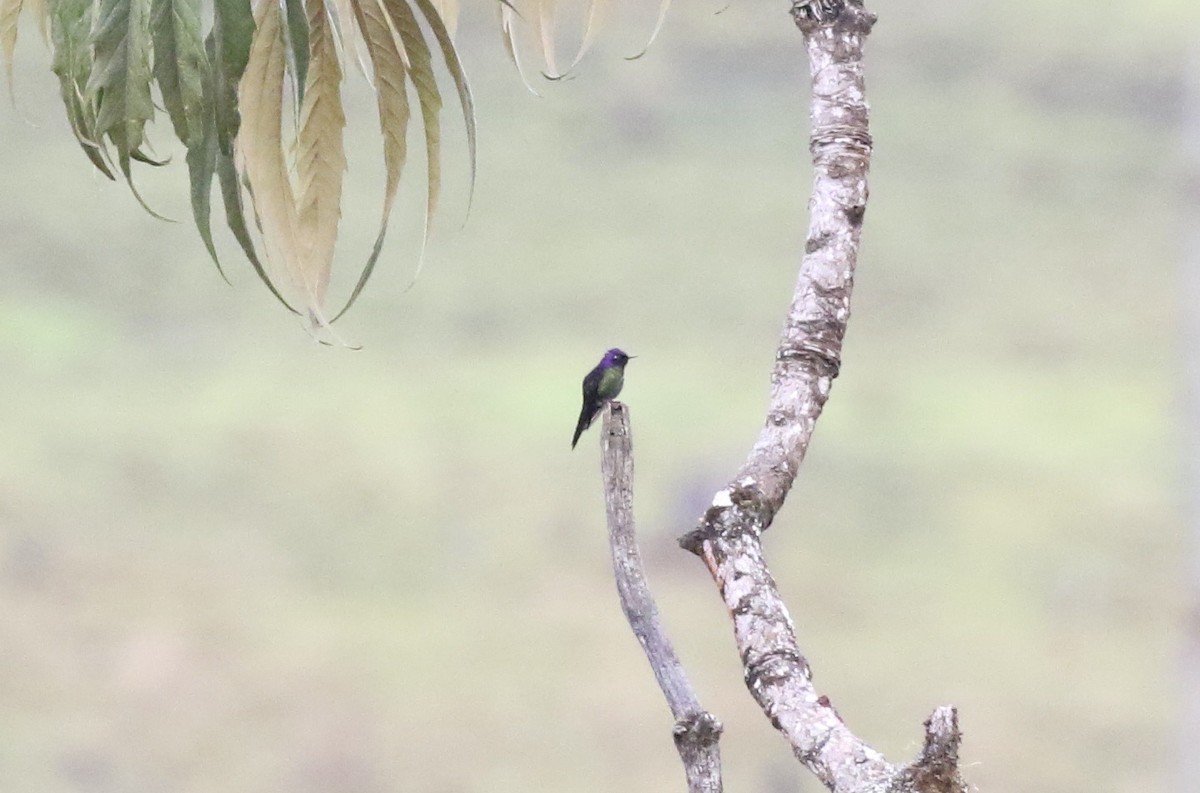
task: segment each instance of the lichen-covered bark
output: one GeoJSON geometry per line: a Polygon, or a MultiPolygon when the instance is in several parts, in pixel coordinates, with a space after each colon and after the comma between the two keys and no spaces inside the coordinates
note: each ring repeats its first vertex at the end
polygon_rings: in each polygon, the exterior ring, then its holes
{"type": "Polygon", "coordinates": [[[775,360],[767,419],[746,461],[730,485],[718,492],[698,527],[681,539],[681,544],[704,559],[730,613],[747,686],[773,725],[787,738],[800,761],[834,793],[961,793],[965,790],[957,772],[958,729],[954,708],[939,708],[927,723],[925,750],[909,766],[894,765],[852,733],[827,699],[813,688],[809,666],[797,644],[793,624],[763,557],[761,536],[782,507],[806,453],[815,426],[839,370],[868,189],[867,181],[872,147],[863,79],[862,50],[875,18],[858,0],[795,0],[791,12],[804,37],[812,79],[810,148],[814,166],[809,232],[793,298],[775,360]]]}
{"type": "MultiPolygon", "coordinates": [[[[772,724],[787,737],[799,759],[832,790],[841,793],[860,793],[885,790],[898,770],[848,729],[827,698],[818,694],[811,682],[811,671],[797,644],[791,620],[761,553],[762,549],[756,532],[741,532],[702,541],[702,555],[718,586],[733,620],[735,636],[742,660],[746,684],[772,724]]],[[[737,509],[726,512],[734,517],[737,509]]]]}

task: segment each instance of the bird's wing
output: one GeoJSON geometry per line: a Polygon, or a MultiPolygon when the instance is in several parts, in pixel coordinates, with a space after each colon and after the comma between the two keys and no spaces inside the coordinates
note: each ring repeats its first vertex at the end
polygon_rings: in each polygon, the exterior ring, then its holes
{"type": "Polygon", "coordinates": [[[588,373],[582,381],[582,393],[585,400],[590,396],[594,397],[597,395],[601,382],[605,372],[599,366],[588,373]]]}

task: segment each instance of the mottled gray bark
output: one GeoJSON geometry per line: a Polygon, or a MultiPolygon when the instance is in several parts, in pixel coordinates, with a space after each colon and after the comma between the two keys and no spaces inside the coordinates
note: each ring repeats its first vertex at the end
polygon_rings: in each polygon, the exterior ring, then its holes
{"type": "Polygon", "coordinates": [[[602,470],[613,567],[622,609],[651,666],[676,722],[673,732],[673,738],[684,765],[689,793],[721,793],[722,781],[718,740],[722,729],[720,722],[702,707],[663,627],[656,604],[647,584],[637,544],[632,507],[633,460],[629,414],[625,405],[614,401],[604,410],[602,440],[602,470]]]}
{"type": "Polygon", "coordinates": [[[766,422],[744,465],[729,485],[717,493],[697,528],[681,539],[681,545],[701,557],[712,574],[730,614],[748,688],[773,725],[786,737],[800,761],[834,793],[960,793],[966,790],[956,768],[960,736],[953,707],[939,708],[927,722],[925,746],[918,758],[907,766],[894,765],[851,732],[828,700],[813,687],[809,665],[798,647],[792,621],[764,559],[760,538],[782,506],[803,461],[816,423],[839,369],[862,224],[868,196],[867,180],[872,147],[863,79],[862,51],[876,17],[857,0],[809,0],[792,4],[792,14],[806,44],[812,82],[810,147],[814,166],[809,233],[792,302],[776,356],[766,422]]]}

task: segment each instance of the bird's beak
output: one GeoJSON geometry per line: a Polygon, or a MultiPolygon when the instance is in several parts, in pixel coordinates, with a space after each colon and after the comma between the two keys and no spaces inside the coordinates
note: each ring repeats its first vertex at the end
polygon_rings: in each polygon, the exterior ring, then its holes
{"type": "Polygon", "coordinates": [[[633,359],[639,356],[630,355],[626,357],[629,359],[633,359]]]}

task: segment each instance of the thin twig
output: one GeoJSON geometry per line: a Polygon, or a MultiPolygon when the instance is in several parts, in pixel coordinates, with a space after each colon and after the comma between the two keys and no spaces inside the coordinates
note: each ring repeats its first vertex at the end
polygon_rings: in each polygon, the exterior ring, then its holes
{"type": "Polygon", "coordinates": [[[684,765],[690,793],[719,793],[723,790],[718,742],[722,728],[719,720],[703,709],[663,628],[657,607],[647,584],[637,544],[632,505],[633,461],[629,410],[623,403],[610,402],[604,413],[602,439],[602,470],[614,574],[623,611],[650,664],[676,722],[673,732],[673,738],[684,765]]]}
{"type": "Polygon", "coordinates": [[[681,545],[702,558],[715,581],[732,618],[748,688],[774,726],[787,738],[800,761],[834,793],[959,793],[965,789],[956,769],[960,737],[954,708],[940,708],[928,722],[925,749],[914,763],[902,768],[891,763],[849,730],[829,701],[812,686],[810,667],[799,649],[790,616],[763,557],[761,537],[783,505],[805,456],[815,426],[839,369],[868,190],[867,181],[872,148],[862,66],[863,44],[876,18],[858,0],[793,0],[792,14],[805,39],[812,82],[810,147],[814,168],[810,228],[793,298],[776,357],[767,419],[744,465],[730,484],[717,493],[697,528],[680,539],[681,545]]]}

